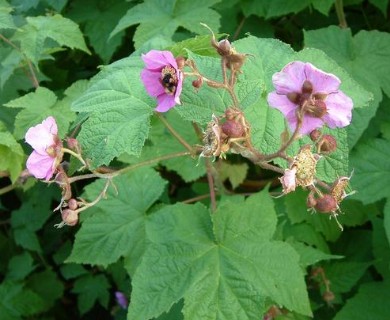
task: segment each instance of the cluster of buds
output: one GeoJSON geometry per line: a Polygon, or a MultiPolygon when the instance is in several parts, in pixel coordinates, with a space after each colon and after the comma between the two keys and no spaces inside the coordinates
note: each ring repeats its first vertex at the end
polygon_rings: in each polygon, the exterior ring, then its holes
{"type": "Polygon", "coordinates": [[[225,39],[217,41],[213,32],[207,25],[203,24],[202,25],[209,29],[212,35],[211,44],[216,50],[218,54],[222,57],[225,67],[233,72],[241,72],[241,68],[244,63],[246,59],[247,54],[238,53],[232,46],[229,40],[225,39]]]}
{"type": "Polygon", "coordinates": [[[203,136],[203,143],[201,157],[220,157],[225,158],[225,154],[230,150],[234,151],[234,142],[244,142],[249,139],[249,126],[244,117],[242,111],[234,108],[228,108],[225,112],[223,116],[219,117],[219,118],[212,114],[212,119],[208,124],[203,136]]]}
{"type": "Polygon", "coordinates": [[[311,140],[316,143],[315,144],[317,149],[317,153],[322,154],[329,154],[333,152],[337,149],[337,142],[333,135],[327,134],[322,134],[320,130],[316,129],[311,132],[310,135],[311,140]]]}
{"type": "Polygon", "coordinates": [[[314,269],[313,267],[311,274],[311,278],[316,280],[319,284],[324,286],[326,288],[325,289],[322,295],[323,300],[324,300],[330,307],[333,301],[334,301],[335,297],[334,293],[330,290],[330,282],[328,278],[326,277],[324,269],[321,267],[315,267],[314,269]]]}

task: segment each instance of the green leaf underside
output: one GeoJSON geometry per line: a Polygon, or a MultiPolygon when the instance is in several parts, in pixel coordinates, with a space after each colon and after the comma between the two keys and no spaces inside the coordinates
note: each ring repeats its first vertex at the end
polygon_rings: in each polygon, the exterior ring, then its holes
{"type": "Polygon", "coordinates": [[[290,246],[284,243],[269,241],[276,227],[276,217],[269,194],[265,191],[239,204],[228,202],[217,210],[211,222],[208,211],[201,204],[191,205],[179,204],[165,207],[153,214],[145,230],[151,242],[146,251],[142,261],[134,276],[132,300],[129,311],[128,317],[132,319],[148,319],[168,310],[172,304],[184,297],[185,302],[183,312],[186,319],[257,319],[266,312],[265,300],[269,298],[278,303],[304,314],[310,314],[303,276],[298,264],[298,256],[290,246]],[[295,282],[286,287],[287,280],[295,282]],[[279,259],[279,255],[284,257],[283,262],[279,259]]]}
{"type": "MultiPolygon", "coordinates": [[[[161,195],[165,186],[165,181],[161,179],[155,171],[149,168],[145,168],[123,175],[119,176],[113,179],[113,185],[116,187],[109,187],[107,194],[107,199],[98,203],[95,207],[99,209],[91,216],[84,221],[80,230],[77,234],[73,250],[66,262],[85,263],[94,264],[107,266],[109,264],[115,262],[122,256],[132,257],[132,263],[136,264],[140,258],[143,252],[145,244],[145,225],[147,218],[146,212],[150,207],[161,195]]],[[[86,189],[86,198],[93,201],[103,189],[105,181],[99,180],[89,185],[86,189]]]]}
{"type": "Polygon", "coordinates": [[[207,23],[212,30],[218,30],[219,26],[219,13],[209,8],[219,0],[203,0],[195,2],[180,0],[174,1],[148,0],[131,8],[121,19],[111,34],[111,36],[128,27],[136,24],[140,24],[137,28],[134,37],[135,47],[138,48],[146,42],[156,37],[162,37],[170,40],[179,26],[183,27],[191,32],[199,34],[205,33],[206,29],[200,25],[200,22],[207,23]]]}
{"type": "Polygon", "coordinates": [[[93,167],[108,163],[115,157],[125,152],[131,155],[139,155],[149,131],[149,120],[152,110],[153,100],[146,95],[145,90],[140,80],[140,74],[143,63],[139,57],[129,57],[104,68],[101,72],[91,80],[91,86],[73,105],[73,110],[81,112],[89,112],[89,119],[84,123],[78,136],[86,156],[90,159],[93,167]]]}

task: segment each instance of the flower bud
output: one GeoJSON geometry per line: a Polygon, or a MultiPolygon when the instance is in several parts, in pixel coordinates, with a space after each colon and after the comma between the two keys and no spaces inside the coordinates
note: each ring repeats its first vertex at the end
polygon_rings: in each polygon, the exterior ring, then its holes
{"type": "Polygon", "coordinates": [[[177,58],[175,59],[178,67],[178,69],[182,69],[185,65],[185,63],[186,59],[184,57],[180,56],[179,57],[175,57],[177,58]]]}
{"type": "Polygon", "coordinates": [[[199,89],[203,84],[203,80],[200,76],[199,78],[193,81],[192,82],[192,86],[197,89],[199,89]]]}
{"type": "Polygon", "coordinates": [[[336,200],[332,195],[328,194],[324,194],[324,195],[316,200],[316,203],[314,207],[318,212],[323,213],[327,213],[334,212],[338,209],[338,205],[336,200]]]}
{"type": "Polygon", "coordinates": [[[222,56],[226,56],[231,54],[232,50],[231,44],[229,40],[227,39],[226,39],[219,41],[217,44],[217,49],[216,47],[218,54],[220,54],[222,56]]]}
{"type": "Polygon", "coordinates": [[[78,212],[74,210],[66,209],[62,211],[61,216],[62,214],[62,219],[65,224],[71,226],[75,226],[78,222],[78,212]]]}
{"type": "Polygon", "coordinates": [[[311,131],[310,135],[310,139],[314,142],[315,142],[320,138],[322,134],[320,130],[316,129],[312,131],[311,131]]]}
{"type": "Polygon", "coordinates": [[[331,303],[335,298],[335,296],[333,292],[329,291],[325,291],[322,297],[323,297],[323,300],[328,303],[331,303]]]}
{"type": "Polygon", "coordinates": [[[329,153],[334,152],[337,148],[337,142],[335,138],[331,135],[327,134],[325,136],[324,134],[318,142],[317,141],[318,152],[323,153],[329,153]]]}
{"type": "Polygon", "coordinates": [[[78,208],[78,204],[76,199],[72,198],[70,200],[69,198],[68,204],[68,208],[71,210],[76,210],[78,208]]]}
{"type": "Polygon", "coordinates": [[[72,138],[67,138],[67,144],[70,149],[77,150],[79,146],[79,144],[77,140],[78,139],[72,138]]]}
{"type": "Polygon", "coordinates": [[[242,137],[245,133],[245,129],[242,124],[233,120],[227,120],[222,126],[222,132],[231,138],[238,138],[242,137]]]}

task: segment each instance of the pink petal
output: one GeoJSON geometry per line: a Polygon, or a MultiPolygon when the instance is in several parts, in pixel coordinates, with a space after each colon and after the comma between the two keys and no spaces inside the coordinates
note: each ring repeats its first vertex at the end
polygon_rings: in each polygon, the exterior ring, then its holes
{"type": "Polygon", "coordinates": [[[279,179],[282,185],[283,189],[283,193],[286,194],[295,190],[296,188],[296,172],[298,170],[294,167],[291,169],[286,169],[283,176],[280,178],[279,179]]]}
{"type": "Polygon", "coordinates": [[[293,103],[288,99],[286,95],[280,94],[279,95],[276,91],[272,91],[274,92],[269,93],[267,99],[269,105],[281,111],[285,116],[290,113],[293,112],[295,113],[296,108],[297,110],[297,105],[293,103]]]}
{"type": "Polygon", "coordinates": [[[312,83],[313,87],[313,93],[329,93],[336,92],[339,87],[341,82],[339,78],[332,74],[323,71],[317,68],[309,63],[305,63],[305,72],[307,79],[312,83]]]}
{"type": "Polygon", "coordinates": [[[50,116],[42,122],[42,123],[30,128],[26,133],[25,138],[26,142],[32,146],[34,150],[42,155],[46,155],[46,148],[55,144],[54,137],[58,134],[58,130],[57,125],[54,118],[50,116]]]}
{"type": "Polygon", "coordinates": [[[307,79],[304,70],[306,64],[300,61],[295,61],[288,64],[283,68],[281,72],[275,73],[272,77],[272,81],[276,90],[280,94],[285,94],[289,93],[294,92],[300,93],[301,91],[303,82],[307,79]]]}
{"type": "Polygon", "coordinates": [[[175,98],[175,103],[177,104],[181,104],[180,99],[180,95],[182,91],[183,83],[183,74],[179,69],[177,73],[178,80],[177,87],[176,85],[175,98]]]}
{"type": "Polygon", "coordinates": [[[164,51],[152,50],[147,53],[142,55],[142,58],[145,63],[147,69],[161,71],[162,68],[168,65],[170,65],[176,69],[177,69],[177,64],[175,59],[170,51],[164,51]]]}
{"type": "Polygon", "coordinates": [[[348,126],[351,122],[352,116],[353,101],[341,91],[338,91],[338,93],[328,95],[325,101],[327,108],[327,114],[323,118],[327,125],[331,128],[348,126]]]}
{"type": "MultiPolygon", "coordinates": [[[[324,121],[319,118],[312,117],[308,115],[305,115],[303,119],[301,128],[299,132],[302,135],[306,135],[308,134],[315,129],[318,128],[322,127],[324,123],[324,121]]],[[[297,118],[295,114],[291,113],[286,116],[286,117],[290,127],[290,129],[293,133],[295,131],[297,124],[297,118]]]]}
{"type": "Polygon", "coordinates": [[[26,166],[28,170],[35,178],[40,179],[44,179],[49,180],[52,176],[54,172],[54,164],[57,158],[53,158],[47,155],[42,155],[34,151],[33,151],[27,160],[26,165],[26,166]]]}
{"type": "Polygon", "coordinates": [[[146,90],[150,96],[155,97],[165,93],[164,87],[162,85],[160,81],[161,76],[161,72],[159,71],[151,71],[147,69],[143,69],[141,73],[141,79],[144,84],[146,90]]]}
{"type": "Polygon", "coordinates": [[[157,97],[158,104],[155,110],[159,112],[165,112],[174,107],[176,103],[175,101],[175,97],[172,95],[171,95],[164,94],[157,97]]]}

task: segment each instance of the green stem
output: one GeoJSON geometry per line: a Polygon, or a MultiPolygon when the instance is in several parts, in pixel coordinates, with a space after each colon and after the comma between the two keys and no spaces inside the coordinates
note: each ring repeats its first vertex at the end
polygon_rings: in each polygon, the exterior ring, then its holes
{"type": "Polygon", "coordinates": [[[133,165],[114,171],[107,173],[100,173],[96,171],[92,173],[88,174],[80,175],[68,178],[68,181],[70,184],[81,180],[96,178],[110,179],[119,175],[130,171],[140,167],[150,165],[156,163],[160,161],[167,160],[173,158],[189,155],[192,153],[186,151],[185,152],[181,152],[170,154],[155,158],[142,162],[133,165]]]}
{"type": "Polygon", "coordinates": [[[85,161],[81,156],[81,155],[67,148],[62,148],[62,151],[65,153],[67,153],[73,156],[79,160],[86,168],[87,166],[87,165],[85,161]]]}
{"type": "Polygon", "coordinates": [[[191,145],[188,144],[182,137],[168,122],[161,113],[156,112],[156,113],[158,117],[163,123],[165,126],[176,139],[192,154],[194,153],[194,151],[191,145]]]}
{"type": "Polygon", "coordinates": [[[346,28],[348,27],[345,16],[344,11],[343,4],[343,0],[335,0],[335,9],[338,19],[340,28],[346,28]]]}
{"type": "Polygon", "coordinates": [[[0,195],[4,194],[10,191],[11,191],[16,188],[17,185],[15,184],[11,184],[13,185],[9,185],[0,189],[0,195]]]}

